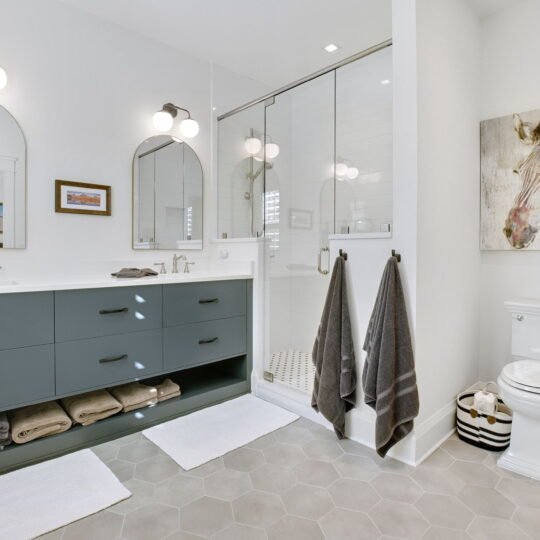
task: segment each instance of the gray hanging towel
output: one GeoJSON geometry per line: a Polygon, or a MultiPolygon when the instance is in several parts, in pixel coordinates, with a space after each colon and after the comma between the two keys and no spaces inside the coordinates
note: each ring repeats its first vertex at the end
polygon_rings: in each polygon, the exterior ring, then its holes
{"type": "Polygon", "coordinates": [[[322,317],[313,349],[312,358],[316,371],[311,406],[333,424],[335,432],[340,439],[344,437],[345,427],[345,413],[355,405],[356,376],[354,351],[348,305],[344,259],[340,256],[336,260],[333,270],[322,317]]]}
{"type": "Polygon", "coordinates": [[[390,448],[407,435],[413,429],[413,419],[418,415],[419,403],[413,352],[405,302],[397,261],[395,257],[391,257],[386,264],[367,332],[364,347],[367,354],[363,370],[362,380],[366,403],[374,409],[377,415],[375,440],[377,453],[383,458],[390,448]]]}

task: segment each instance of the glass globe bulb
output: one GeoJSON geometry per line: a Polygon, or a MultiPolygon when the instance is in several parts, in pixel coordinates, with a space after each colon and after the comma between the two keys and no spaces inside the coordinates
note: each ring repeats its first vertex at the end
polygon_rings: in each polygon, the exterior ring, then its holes
{"type": "Polygon", "coordinates": [[[337,163],[335,166],[335,172],[336,176],[341,177],[345,176],[348,170],[347,164],[343,163],[337,163]]]}
{"type": "Polygon", "coordinates": [[[173,118],[171,114],[165,111],[159,111],[153,114],[153,124],[155,128],[159,131],[165,132],[170,130],[173,125],[173,118]]]}
{"type": "Polygon", "coordinates": [[[253,155],[257,154],[261,151],[262,147],[262,141],[259,139],[254,137],[250,137],[245,140],[244,146],[248,154],[253,155]]]}
{"type": "Polygon", "coordinates": [[[199,132],[199,124],[194,119],[188,118],[183,120],[180,124],[179,128],[182,135],[187,138],[192,138],[196,136],[199,132]]]}
{"type": "Polygon", "coordinates": [[[358,168],[354,167],[349,167],[347,170],[346,174],[347,178],[351,179],[352,180],[357,178],[359,174],[359,172],[358,168]]]}
{"type": "Polygon", "coordinates": [[[2,68],[0,66],[0,90],[1,90],[6,87],[7,83],[7,76],[6,71],[2,68]]]}
{"type": "Polygon", "coordinates": [[[280,152],[279,146],[275,143],[267,143],[265,146],[265,156],[267,160],[269,159],[273,159],[279,155],[279,150],[280,152]]]}

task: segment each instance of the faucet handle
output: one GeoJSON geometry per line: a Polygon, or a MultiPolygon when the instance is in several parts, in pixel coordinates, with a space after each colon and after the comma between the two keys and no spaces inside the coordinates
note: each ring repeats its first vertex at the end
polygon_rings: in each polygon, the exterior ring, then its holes
{"type": "Polygon", "coordinates": [[[184,273],[190,273],[189,265],[192,265],[196,263],[194,262],[190,262],[186,260],[184,267],[184,273]]]}
{"type": "Polygon", "coordinates": [[[153,264],[156,266],[161,266],[159,273],[161,274],[165,274],[167,273],[165,265],[165,262],[157,262],[153,264]]]}

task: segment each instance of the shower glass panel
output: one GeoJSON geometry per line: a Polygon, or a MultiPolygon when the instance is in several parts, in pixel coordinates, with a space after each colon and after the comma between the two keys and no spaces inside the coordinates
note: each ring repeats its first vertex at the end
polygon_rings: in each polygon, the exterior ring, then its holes
{"type": "Polygon", "coordinates": [[[263,181],[264,151],[263,147],[264,133],[264,103],[260,103],[220,121],[218,126],[218,238],[241,238],[261,236],[263,231],[263,181]]]}
{"type": "Polygon", "coordinates": [[[276,96],[273,104],[267,104],[265,111],[266,138],[265,142],[266,156],[264,202],[265,240],[265,359],[265,370],[273,375],[274,382],[279,381],[304,392],[311,392],[314,371],[311,360],[311,353],[323,307],[331,271],[328,248],[328,235],[334,233],[334,97],[335,73],[331,72],[276,96]]]}
{"type": "Polygon", "coordinates": [[[392,225],[392,48],[389,47],[362,59],[336,69],[336,233],[368,233],[391,232],[392,225]]]}

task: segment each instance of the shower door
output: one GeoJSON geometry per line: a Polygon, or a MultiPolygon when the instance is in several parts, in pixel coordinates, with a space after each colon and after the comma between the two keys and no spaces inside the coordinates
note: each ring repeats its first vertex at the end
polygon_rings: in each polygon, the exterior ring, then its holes
{"type": "Polygon", "coordinates": [[[265,281],[265,375],[267,379],[286,384],[305,393],[311,393],[314,372],[311,360],[311,353],[323,307],[331,271],[328,247],[328,235],[334,233],[334,214],[335,100],[335,72],[330,72],[267,100],[265,108],[265,155],[263,204],[264,209],[265,281]]]}

